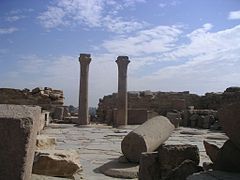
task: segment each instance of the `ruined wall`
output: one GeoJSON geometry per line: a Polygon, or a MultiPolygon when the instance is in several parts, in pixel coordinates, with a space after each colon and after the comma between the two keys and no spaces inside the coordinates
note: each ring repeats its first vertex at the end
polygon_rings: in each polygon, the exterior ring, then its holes
{"type": "MultiPolygon", "coordinates": [[[[157,112],[158,114],[165,115],[172,110],[180,110],[178,111],[184,110],[189,106],[194,106],[194,109],[210,109],[217,110],[229,103],[238,102],[240,101],[240,87],[229,87],[222,93],[206,93],[203,97],[195,94],[191,94],[187,91],[181,92],[156,92],[146,91],[132,92],[128,92],[128,108],[135,109],[144,109],[144,108],[148,110],[157,112]]],[[[97,111],[98,121],[100,122],[104,122],[108,123],[112,121],[112,110],[117,107],[116,104],[117,94],[113,93],[112,95],[104,96],[101,100],[100,98],[97,111]]]]}
{"type": "Polygon", "coordinates": [[[19,89],[4,88],[0,88],[0,104],[8,104],[27,105],[36,105],[41,106],[44,110],[53,111],[53,109],[57,106],[62,106],[64,102],[63,91],[59,90],[54,90],[50,88],[47,87],[43,88],[38,88],[40,87],[36,88],[31,91],[28,89],[19,90],[19,89]]]}
{"type": "MultiPolygon", "coordinates": [[[[165,115],[169,111],[173,109],[181,110],[186,108],[187,106],[194,105],[196,106],[195,102],[197,102],[200,97],[199,96],[194,94],[190,94],[188,91],[184,92],[158,92],[144,91],[141,91],[137,92],[128,92],[128,108],[133,109],[146,109],[150,111],[154,111],[160,114],[165,115]]],[[[97,113],[99,123],[100,122],[106,122],[108,123],[112,121],[112,117],[111,114],[113,109],[117,107],[116,100],[117,96],[116,92],[111,95],[105,96],[101,99],[99,101],[97,113]]]]}

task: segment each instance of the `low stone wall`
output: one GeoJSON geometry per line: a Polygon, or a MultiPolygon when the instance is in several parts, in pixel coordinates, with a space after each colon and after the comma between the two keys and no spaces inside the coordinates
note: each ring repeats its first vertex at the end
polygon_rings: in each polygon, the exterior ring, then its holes
{"type": "Polygon", "coordinates": [[[53,90],[52,88],[48,88],[48,87],[43,88],[37,87],[39,88],[36,88],[31,91],[28,89],[19,90],[19,89],[4,88],[0,88],[0,104],[7,104],[26,105],[37,105],[41,107],[45,110],[51,111],[52,112],[55,107],[58,106],[62,106],[64,102],[63,91],[59,90],[53,90]]]}
{"type": "MultiPolygon", "coordinates": [[[[213,110],[217,111],[219,109],[230,103],[236,102],[240,102],[240,87],[228,87],[224,92],[220,93],[206,93],[203,97],[195,94],[190,94],[189,91],[179,92],[158,92],[144,91],[128,92],[128,109],[144,109],[158,113],[160,115],[167,116],[167,113],[174,110],[178,110],[180,112],[186,112],[190,115],[196,114],[201,116],[200,118],[196,116],[194,117],[201,120],[195,122],[200,124],[194,124],[194,120],[192,121],[188,119],[191,117],[186,117],[186,113],[182,118],[183,120],[180,125],[196,127],[209,128],[212,124],[205,123],[200,119],[203,118],[207,121],[211,121],[212,116],[210,118],[210,120],[206,119],[210,117],[205,118],[206,114],[201,115],[201,111],[205,109],[206,111],[213,110]],[[188,112],[188,107],[190,106],[196,109],[192,114],[188,112]]],[[[97,112],[97,121],[99,122],[111,124],[113,120],[112,115],[113,110],[117,107],[117,93],[113,93],[112,95],[105,96],[101,99],[99,101],[97,112]]],[[[215,120],[213,121],[217,121],[217,117],[214,116],[215,120]]],[[[213,115],[211,113],[209,115],[213,115]]]]}
{"type": "MultiPolygon", "coordinates": [[[[186,109],[187,106],[194,105],[196,106],[195,101],[196,103],[199,98],[199,96],[194,94],[190,94],[188,91],[184,92],[157,92],[145,91],[142,91],[138,92],[128,92],[128,108],[131,109],[146,109],[146,110],[155,112],[162,115],[166,115],[168,111],[170,111],[173,109],[181,110],[186,109]]],[[[117,102],[117,95],[118,94],[114,93],[112,95],[104,96],[102,100],[101,98],[99,101],[97,112],[98,120],[99,122],[108,123],[112,121],[110,117],[111,112],[117,107],[116,100],[117,102]]]]}

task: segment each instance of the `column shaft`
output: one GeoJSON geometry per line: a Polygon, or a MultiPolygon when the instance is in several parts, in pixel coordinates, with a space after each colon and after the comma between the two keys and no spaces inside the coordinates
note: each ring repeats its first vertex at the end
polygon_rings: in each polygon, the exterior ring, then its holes
{"type": "Polygon", "coordinates": [[[88,83],[89,65],[91,61],[90,54],[80,54],[79,60],[80,62],[80,82],[79,99],[79,107],[78,112],[79,124],[81,125],[85,125],[89,124],[89,119],[88,102],[88,83]]]}
{"type": "Polygon", "coordinates": [[[127,56],[118,56],[116,62],[118,66],[118,86],[117,105],[117,117],[115,126],[126,125],[127,125],[128,110],[128,106],[127,87],[127,67],[130,61],[129,61],[127,56]]]}

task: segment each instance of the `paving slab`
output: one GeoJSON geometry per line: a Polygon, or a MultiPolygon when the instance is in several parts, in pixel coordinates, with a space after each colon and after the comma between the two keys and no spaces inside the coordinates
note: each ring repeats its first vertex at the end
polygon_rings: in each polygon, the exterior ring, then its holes
{"type": "MultiPolygon", "coordinates": [[[[122,156],[121,147],[121,142],[125,135],[129,132],[138,126],[124,126],[117,129],[110,126],[100,125],[91,125],[82,127],[78,127],[72,124],[51,124],[43,130],[43,134],[51,136],[56,137],[57,140],[56,149],[74,149],[79,150],[80,154],[80,162],[83,167],[83,174],[84,179],[89,180],[115,180],[119,179],[102,174],[98,169],[105,164],[114,160],[122,156]]],[[[227,138],[224,133],[217,131],[212,131],[204,129],[195,129],[191,128],[179,127],[174,131],[169,139],[164,144],[190,144],[197,145],[200,151],[200,166],[204,162],[210,162],[210,160],[206,154],[204,149],[203,140],[210,142],[217,145],[217,146],[221,147],[227,138]]],[[[80,176],[76,175],[75,180],[80,179],[80,176]]],[[[124,178],[119,178],[122,180],[124,178]]]]}

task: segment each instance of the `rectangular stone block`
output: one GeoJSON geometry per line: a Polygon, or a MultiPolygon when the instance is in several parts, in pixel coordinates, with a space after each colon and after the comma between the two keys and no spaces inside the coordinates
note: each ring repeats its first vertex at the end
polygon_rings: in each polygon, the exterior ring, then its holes
{"type": "Polygon", "coordinates": [[[38,134],[42,129],[44,126],[43,121],[41,121],[41,107],[37,106],[27,105],[14,105],[4,104],[0,104],[0,117],[10,118],[19,119],[29,117],[33,119],[33,123],[36,124],[37,128],[36,132],[37,130],[38,134]]]}
{"type": "Polygon", "coordinates": [[[20,105],[0,105],[0,135],[1,139],[0,144],[0,180],[31,180],[31,175],[34,156],[35,146],[36,141],[37,131],[39,127],[39,120],[38,107],[30,107],[26,106],[20,107],[20,105]]]}
{"type": "Polygon", "coordinates": [[[154,180],[161,179],[161,174],[159,160],[158,156],[158,152],[143,152],[140,157],[139,171],[139,175],[138,176],[139,180],[154,180]]]}

